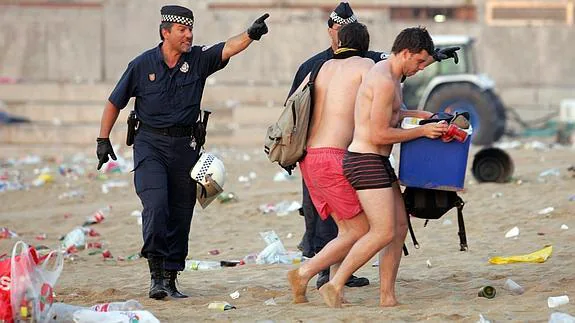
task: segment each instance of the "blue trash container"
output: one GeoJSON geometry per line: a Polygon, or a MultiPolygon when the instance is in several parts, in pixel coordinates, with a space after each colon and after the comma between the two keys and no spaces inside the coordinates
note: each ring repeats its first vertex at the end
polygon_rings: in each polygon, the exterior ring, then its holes
{"type": "Polygon", "coordinates": [[[453,140],[449,142],[444,142],[440,139],[419,138],[408,142],[401,143],[400,150],[399,180],[402,185],[409,187],[414,187],[452,191],[461,191],[464,187],[465,176],[467,165],[468,155],[471,142],[471,134],[463,143],[453,140]]]}

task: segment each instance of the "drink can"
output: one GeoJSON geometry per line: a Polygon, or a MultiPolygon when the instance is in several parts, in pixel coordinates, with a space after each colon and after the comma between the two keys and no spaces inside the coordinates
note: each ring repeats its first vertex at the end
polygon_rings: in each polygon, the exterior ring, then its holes
{"type": "Polygon", "coordinates": [[[494,298],[496,295],[496,290],[494,287],[490,286],[484,286],[479,290],[478,295],[480,297],[484,297],[490,299],[494,298]]]}

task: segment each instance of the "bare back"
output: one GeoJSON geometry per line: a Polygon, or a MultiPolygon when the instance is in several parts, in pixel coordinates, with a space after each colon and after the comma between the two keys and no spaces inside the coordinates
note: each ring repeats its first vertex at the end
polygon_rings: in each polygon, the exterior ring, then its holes
{"type": "Polygon", "coordinates": [[[314,109],[307,143],[309,147],[330,147],[346,149],[352,140],[354,125],[354,111],[356,95],[363,78],[374,64],[371,59],[354,56],[346,59],[333,59],[324,63],[315,81],[314,104],[314,109]]]}
{"type": "Polygon", "coordinates": [[[358,91],[355,108],[355,128],[353,140],[348,149],[350,151],[362,153],[374,153],[386,156],[389,156],[393,147],[393,142],[387,142],[379,140],[387,129],[396,127],[400,117],[399,112],[401,108],[402,96],[401,86],[399,80],[394,80],[391,74],[389,60],[378,62],[366,75],[358,91]]]}

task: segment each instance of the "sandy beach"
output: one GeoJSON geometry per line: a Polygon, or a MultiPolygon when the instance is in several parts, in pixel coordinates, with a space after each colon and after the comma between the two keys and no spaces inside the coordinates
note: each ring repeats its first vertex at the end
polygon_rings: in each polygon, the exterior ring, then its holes
{"type": "MultiPolygon", "coordinates": [[[[84,222],[85,218],[100,208],[111,205],[112,213],[102,222],[91,226],[100,236],[88,237],[88,242],[102,242],[115,259],[105,260],[101,254],[88,255],[92,249],[82,250],[67,259],[55,289],[56,301],[79,305],[135,299],[163,322],[237,321],[360,322],[387,321],[397,322],[442,321],[477,322],[481,315],[492,321],[546,322],[552,312],[575,313],[575,173],[567,169],[575,163],[575,148],[560,147],[540,149],[525,145],[507,151],[513,159],[515,166],[514,180],[505,184],[478,184],[468,170],[465,190],[459,195],[467,202],[464,211],[469,251],[460,252],[455,210],[423,227],[423,220],[411,220],[421,248],[415,249],[408,235],[407,242],[410,254],[402,259],[397,284],[400,307],[378,308],[378,269],[369,262],[356,273],[371,280],[368,287],[346,289],[346,298],[352,303],[336,311],[324,305],[315,287],[315,278],[308,285],[308,304],[292,304],[285,273],[295,265],[274,264],[270,265],[250,264],[210,271],[185,271],[179,277],[180,289],[192,297],[182,300],[155,301],[148,298],[149,274],[145,259],[128,260],[128,256],[138,253],[142,244],[141,229],[132,213],[143,209],[132,185],[132,173],[125,171],[97,174],[96,169],[95,146],[78,149],[77,154],[49,151],[37,155],[36,161],[24,150],[9,156],[1,155],[3,181],[14,182],[17,176],[28,189],[0,191],[0,225],[17,233],[20,237],[0,240],[0,254],[10,253],[15,242],[21,239],[35,246],[42,245],[54,248],[60,244],[59,238],[84,222]],[[489,257],[529,254],[547,245],[553,245],[553,253],[546,262],[493,265],[488,262],[489,257]],[[31,185],[38,175],[34,172],[46,167],[52,170],[53,182],[36,187],[31,185]],[[547,308],[547,297],[565,295],[572,298],[570,303],[554,309],[547,308]],[[524,287],[525,294],[513,295],[502,287],[508,277],[524,287]],[[478,298],[477,291],[486,284],[495,287],[498,293],[494,299],[478,298]],[[225,300],[237,308],[226,312],[208,309],[208,303],[225,300]],[[505,238],[506,232],[517,225],[520,234],[515,238],[505,238]],[[101,189],[110,180],[125,187],[109,187],[107,195],[101,189]],[[65,192],[82,191],[76,196],[58,198],[65,192]],[[538,211],[552,206],[554,211],[541,215],[538,211]],[[232,300],[229,294],[239,291],[240,297],[232,300]],[[45,240],[36,239],[41,234],[47,235],[45,240]],[[273,298],[275,305],[263,304],[273,298]]],[[[225,191],[235,193],[238,202],[215,202],[204,211],[196,207],[189,243],[189,258],[201,260],[240,260],[250,254],[256,254],[267,246],[258,233],[274,229],[288,250],[295,251],[304,231],[304,221],[297,211],[279,216],[273,212],[264,215],[259,209],[260,205],[294,201],[301,202],[301,177],[297,170],[289,179],[276,174],[282,170],[267,160],[260,144],[238,150],[222,146],[207,148],[223,158],[228,174],[225,191]],[[286,180],[273,181],[275,176],[286,180]]],[[[124,146],[116,153],[126,158],[128,169],[132,150],[124,146]]],[[[468,167],[478,148],[472,147],[468,167]]]]}

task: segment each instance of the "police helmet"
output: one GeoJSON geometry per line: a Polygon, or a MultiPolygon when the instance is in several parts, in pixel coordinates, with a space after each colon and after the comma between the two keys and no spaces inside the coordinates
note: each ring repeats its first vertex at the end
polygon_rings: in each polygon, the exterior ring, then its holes
{"type": "Polygon", "coordinates": [[[195,165],[191,170],[190,173],[191,178],[197,183],[197,200],[204,209],[221,193],[223,192],[223,186],[225,182],[225,177],[226,177],[224,164],[221,160],[211,153],[203,152],[195,165]]]}

